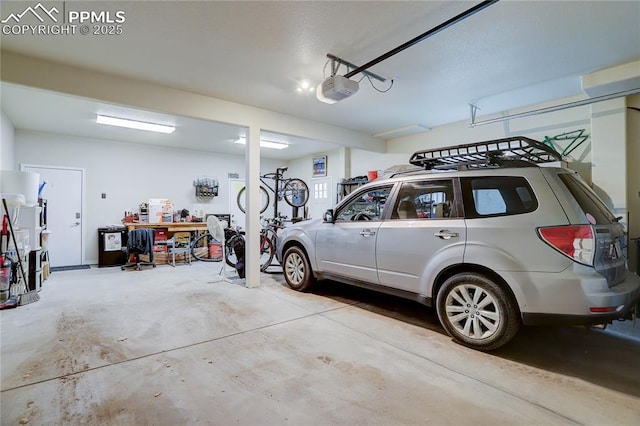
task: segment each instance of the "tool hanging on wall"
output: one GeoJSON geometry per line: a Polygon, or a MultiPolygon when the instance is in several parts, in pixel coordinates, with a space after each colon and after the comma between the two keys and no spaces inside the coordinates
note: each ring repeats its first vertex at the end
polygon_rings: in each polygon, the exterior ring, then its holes
{"type": "Polygon", "coordinates": [[[5,243],[4,245],[5,236],[8,237],[7,226],[7,216],[3,214],[2,217],[2,232],[0,235],[0,310],[3,309],[14,308],[18,306],[18,300],[17,296],[11,294],[11,288],[13,276],[12,275],[12,263],[8,256],[5,254],[6,248],[5,243]]]}
{"type": "Polygon", "coordinates": [[[193,183],[195,187],[195,196],[199,198],[200,197],[213,197],[218,196],[218,189],[219,187],[218,182],[216,179],[208,177],[203,177],[196,179],[193,183]]]}
{"type": "MultiPolygon", "coordinates": [[[[19,296],[19,304],[20,306],[35,302],[40,299],[36,289],[29,289],[28,284],[28,280],[23,267],[22,260],[20,255],[18,246],[13,227],[12,221],[8,220],[9,229],[16,252],[16,255],[18,259],[18,263],[25,289],[25,292],[19,296]]],[[[9,212],[7,204],[6,199],[2,199],[4,209],[8,218],[9,212]]]]}

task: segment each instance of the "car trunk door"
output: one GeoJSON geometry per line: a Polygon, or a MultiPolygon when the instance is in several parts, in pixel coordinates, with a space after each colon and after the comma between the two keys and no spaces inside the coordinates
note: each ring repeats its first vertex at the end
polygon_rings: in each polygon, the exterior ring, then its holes
{"type": "Polygon", "coordinates": [[[593,260],[593,266],[595,270],[607,279],[607,283],[611,287],[623,281],[626,274],[626,262],[623,252],[625,237],[623,226],[607,206],[585,182],[581,179],[577,173],[567,171],[558,174],[560,180],[572,195],[570,205],[566,210],[579,212],[576,216],[570,213],[567,214],[573,224],[589,224],[593,227],[595,243],[595,250],[593,260]]]}
{"type": "Polygon", "coordinates": [[[626,263],[622,249],[624,241],[624,234],[621,224],[612,224],[610,225],[602,225],[594,226],[595,236],[595,242],[594,267],[596,271],[605,277],[609,286],[613,286],[623,281],[626,274],[626,263]]]}

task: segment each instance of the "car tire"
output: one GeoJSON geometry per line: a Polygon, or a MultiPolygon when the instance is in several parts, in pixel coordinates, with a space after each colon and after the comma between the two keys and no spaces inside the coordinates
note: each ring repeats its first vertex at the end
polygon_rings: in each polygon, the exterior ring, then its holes
{"type": "Polygon", "coordinates": [[[283,259],[282,265],[285,279],[290,288],[297,291],[305,291],[311,287],[315,282],[315,279],[305,252],[300,247],[294,246],[286,250],[283,259]]]}
{"type": "Polygon", "coordinates": [[[437,313],[442,326],[453,339],[464,345],[477,350],[486,351],[494,350],[505,344],[514,337],[520,326],[520,318],[518,310],[511,297],[496,283],[484,275],[473,273],[461,273],[448,278],[439,291],[436,300],[437,313]]]}

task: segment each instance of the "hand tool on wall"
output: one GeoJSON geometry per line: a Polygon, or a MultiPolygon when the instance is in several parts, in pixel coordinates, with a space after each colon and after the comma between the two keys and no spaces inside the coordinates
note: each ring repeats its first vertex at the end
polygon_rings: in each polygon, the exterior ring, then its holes
{"type": "MultiPolygon", "coordinates": [[[[9,228],[10,232],[15,249],[17,254],[19,267],[24,284],[25,288],[25,293],[21,294],[19,298],[19,305],[23,305],[35,302],[40,299],[38,294],[35,288],[30,290],[28,284],[28,280],[23,267],[22,260],[20,254],[18,250],[18,246],[13,228],[13,225],[10,219],[8,220],[9,228]]],[[[9,216],[9,212],[7,204],[6,199],[2,199],[4,209],[7,216],[9,216]]]]}

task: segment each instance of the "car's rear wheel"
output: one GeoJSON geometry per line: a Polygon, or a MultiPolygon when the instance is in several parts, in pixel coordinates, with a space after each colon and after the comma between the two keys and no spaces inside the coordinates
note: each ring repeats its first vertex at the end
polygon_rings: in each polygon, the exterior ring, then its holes
{"type": "Polygon", "coordinates": [[[453,276],[445,281],[437,296],[437,310],[440,321],[447,333],[460,343],[478,350],[489,351],[497,348],[507,343],[516,333],[520,325],[520,319],[516,305],[505,291],[497,284],[486,276],[473,273],[462,273],[453,276]]]}
{"type": "Polygon", "coordinates": [[[306,255],[302,249],[296,246],[294,246],[287,249],[283,257],[283,269],[285,280],[290,288],[297,291],[304,291],[311,287],[315,281],[310,265],[306,255]]]}

